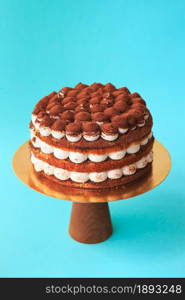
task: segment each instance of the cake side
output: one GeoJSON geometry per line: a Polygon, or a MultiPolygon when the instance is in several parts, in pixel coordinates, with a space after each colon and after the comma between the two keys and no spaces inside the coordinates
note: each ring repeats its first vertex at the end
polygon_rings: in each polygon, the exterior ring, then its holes
{"type": "Polygon", "coordinates": [[[138,179],[146,174],[152,161],[152,148],[154,139],[151,131],[153,123],[151,114],[147,108],[145,102],[138,93],[131,94],[128,89],[124,87],[117,89],[111,84],[104,85],[97,83],[88,86],[80,83],[74,88],[65,87],[57,93],[54,92],[40,100],[35,107],[30,125],[31,135],[30,145],[31,151],[31,159],[36,172],[40,172],[51,180],[59,182],[67,186],[90,188],[102,188],[124,184],[138,179]]]}

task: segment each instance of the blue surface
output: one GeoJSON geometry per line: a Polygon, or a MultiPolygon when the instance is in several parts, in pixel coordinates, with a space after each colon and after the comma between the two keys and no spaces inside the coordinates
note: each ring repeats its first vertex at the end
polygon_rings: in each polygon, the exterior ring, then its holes
{"type": "Polygon", "coordinates": [[[185,143],[184,124],[185,98],[184,94],[185,62],[184,58],[185,48],[185,2],[177,0],[130,0],[118,0],[114,1],[104,0],[26,1],[0,0],[0,27],[1,35],[0,58],[0,97],[1,117],[0,162],[1,166],[0,179],[1,190],[0,213],[0,276],[67,277],[181,277],[185,277],[185,228],[184,149],[185,143]],[[125,201],[120,201],[110,204],[112,218],[114,225],[114,233],[110,239],[100,244],[86,245],[78,243],[71,239],[67,232],[71,206],[70,202],[53,199],[37,193],[22,184],[14,175],[11,165],[14,152],[29,136],[28,125],[31,112],[36,102],[43,96],[54,90],[58,90],[63,86],[76,84],[80,81],[90,83],[95,82],[111,82],[118,86],[128,85],[132,92],[137,91],[142,94],[153,114],[155,124],[153,133],[170,151],[173,162],[173,168],[167,180],[160,186],[144,195],[125,201]]]}

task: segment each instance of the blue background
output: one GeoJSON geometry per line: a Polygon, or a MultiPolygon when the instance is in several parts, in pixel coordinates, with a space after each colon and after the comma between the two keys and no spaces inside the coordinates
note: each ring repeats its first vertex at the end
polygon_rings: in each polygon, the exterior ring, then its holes
{"type": "Polygon", "coordinates": [[[15,277],[104,277],[185,277],[185,232],[184,145],[184,125],[185,42],[185,0],[114,0],[59,0],[21,1],[0,0],[0,106],[1,110],[0,171],[0,276],[15,277]],[[154,117],[154,134],[170,151],[173,162],[172,170],[166,181],[157,188],[145,194],[126,201],[120,201],[110,204],[114,230],[112,237],[103,243],[92,245],[80,244],[71,239],[67,231],[71,206],[70,202],[53,199],[37,193],[22,184],[14,175],[11,165],[14,152],[29,136],[28,125],[33,107],[40,98],[54,90],[58,90],[63,86],[76,84],[80,81],[87,83],[98,82],[111,82],[118,86],[127,85],[132,92],[137,91],[146,99],[154,117]]]}

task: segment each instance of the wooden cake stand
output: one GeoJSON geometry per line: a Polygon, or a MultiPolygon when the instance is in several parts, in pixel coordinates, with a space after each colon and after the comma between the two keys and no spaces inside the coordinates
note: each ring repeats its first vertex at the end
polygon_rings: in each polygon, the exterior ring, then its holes
{"type": "Polygon", "coordinates": [[[152,189],[161,183],[167,176],[171,167],[171,160],[168,152],[162,144],[155,140],[154,145],[154,158],[151,172],[143,179],[117,189],[112,190],[108,189],[102,190],[93,190],[69,188],[56,183],[52,183],[46,178],[41,177],[38,173],[34,172],[30,159],[29,147],[28,142],[24,143],[16,152],[13,158],[13,168],[18,178],[24,183],[33,189],[48,196],[64,200],[69,200],[73,201],[70,223],[69,228],[69,232],[72,238],[82,243],[98,243],[107,239],[112,233],[112,228],[111,219],[109,211],[108,202],[124,199],[127,199],[144,193],[152,189]]]}

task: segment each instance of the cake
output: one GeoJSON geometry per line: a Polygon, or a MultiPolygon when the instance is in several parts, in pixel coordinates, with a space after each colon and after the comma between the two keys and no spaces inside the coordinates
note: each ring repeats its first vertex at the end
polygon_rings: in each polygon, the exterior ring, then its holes
{"type": "Polygon", "coordinates": [[[41,99],[36,105],[33,111],[30,126],[31,135],[30,146],[31,161],[35,172],[39,173],[39,176],[46,177],[51,181],[70,187],[74,187],[88,189],[94,189],[115,188],[135,181],[147,175],[151,169],[153,156],[152,150],[154,139],[152,133],[152,127],[153,123],[151,114],[142,97],[136,92],[132,93],[125,87],[117,88],[110,83],[104,85],[100,83],[94,83],[90,85],[80,83],[73,87],[64,87],[58,92],[53,92],[41,99]]]}

